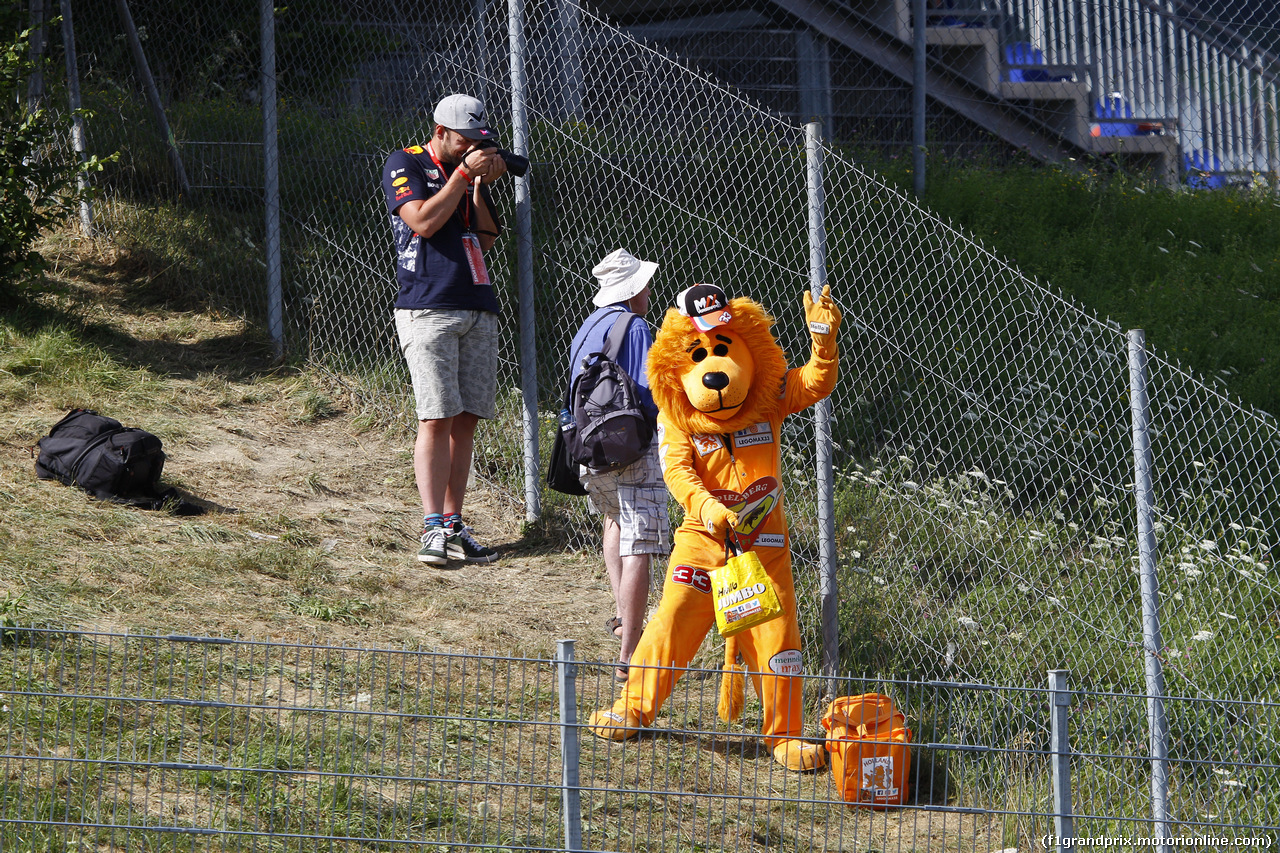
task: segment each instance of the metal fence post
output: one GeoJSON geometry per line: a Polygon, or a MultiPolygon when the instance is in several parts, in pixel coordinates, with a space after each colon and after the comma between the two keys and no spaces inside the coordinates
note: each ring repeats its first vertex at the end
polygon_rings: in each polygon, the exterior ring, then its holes
{"type": "MultiPolygon", "coordinates": [[[[831,401],[829,397],[815,405],[815,437],[817,504],[820,550],[820,588],[823,647],[822,660],[822,674],[827,680],[827,694],[835,696],[835,682],[839,661],[838,591],[834,526],[834,493],[831,445],[831,401]]],[[[825,202],[823,187],[822,121],[813,121],[805,125],[809,220],[810,266],[810,287],[815,299],[820,296],[827,281],[826,257],[825,202]]]]}
{"type": "Polygon", "coordinates": [[[29,27],[32,33],[29,51],[29,57],[33,68],[28,80],[27,101],[27,113],[33,113],[42,105],[44,98],[43,60],[45,52],[45,20],[43,0],[31,0],[29,12],[29,27]]]}
{"type": "Polygon", "coordinates": [[[576,698],[576,666],[574,662],[574,640],[558,640],[556,657],[561,737],[562,778],[562,804],[564,820],[564,843],[566,851],[577,851],[582,850],[580,782],[580,753],[576,698]]]}
{"type": "MultiPolygon", "coordinates": [[[[1160,628],[1158,582],[1156,572],[1156,551],[1153,518],[1154,512],[1148,402],[1146,384],[1146,361],[1144,332],[1139,329],[1129,331],[1128,338],[1135,475],[1134,483],[1141,582],[1141,600],[1143,623],[1144,653],[1151,760],[1152,833],[1155,839],[1168,839],[1168,731],[1163,702],[1164,684],[1160,657],[1163,647],[1160,628]]],[[[1161,844],[1158,849],[1163,853],[1167,853],[1168,846],[1161,844]]]]}
{"type": "Polygon", "coordinates": [[[830,51],[826,40],[809,28],[804,28],[797,33],[796,42],[801,116],[805,121],[818,120],[829,130],[832,126],[832,112],[830,51]]]}
{"type": "MultiPolygon", "coordinates": [[[[75,46],[71,4],[70,0],[61,0],[62,26],[69,104],[72,115],[72,146],[81,164],[86,162],[84,119],[79,113],[82,105],[75,46]]],[[[79,202],[79,210],[82,234],[87,237],[92,236],[93,226],[93,213],[91,203],[84,195],[88,188],[88,176],[82,171],[77,174],[77,186],[82,196],[79,202]]]]}
{"type": "Polygon", "coordinates": [[[1057,839],[1056,849],[1063,849],[1062,839],[1075,837],[1074,826],[1071,781],[1071,751],[1068,724],[1071,695],[1069,691],[1069,670],[1049,670],[1048,675],[1051,721],[1052,808],[1054,816],[1054,833],[1057,839]]]}
{"type": "MultiPolygon", "coordinates": [[[[533,230],[529,178],[515,177],[515,194],[516,270],[519,308],[521,385],[523,406],[523,431],[526,521],[535,523],[541,516],[541,480],[540,473],[537,362],[533,262],[533,230]]],[[[529,150],[526,110],[525,45],[523,0],[509,0],[509,37],[512,121],[513,127],[512,151],[527,157],[529,150]]]]}
{"type": "Polygon", "coordinates": [[[926,104],[926,46],[927,24],[925,0],[913,0],[912,6],[914,15],[913,40],[913,189],[917,198],[923,195],[925,190],[925,149],[926,141],[925,126],[926,104]]]}
{"type": "MultiPolygon", "coordinates": [[[[191,187],[173,134],[167,119],[155,81],[152,74],[128,5],[128,0],[117,0],[118,9],[135,63],[138,76],[158,130],[164,143],[180,191],[188,200],[191,195],[191,187]]],[[[64,9],[69,10],[69,6],[64,2],[64,9]]],[[[69,11],[64,11],[64,15],[69,15],[69,11]]]]}
{"type": "Polygon", "coordinates": [[[585,87],[582,65],[582,12],[577,0],[559,0],[559,21],[557,46],[560,81],[559,107],[561,121],[582,120],[582,104],[585,87]]]}
{"type": "Polygon", "coordinates": [[[278,135],[275,56],[274,0],[260,0],[261,80],[263,132],[265,232],[264,246],[267,275],[267,308],[268,330],[272,340],[274,357],[278,361],[284,359],[284,334],[280,216],[278,135]]]}

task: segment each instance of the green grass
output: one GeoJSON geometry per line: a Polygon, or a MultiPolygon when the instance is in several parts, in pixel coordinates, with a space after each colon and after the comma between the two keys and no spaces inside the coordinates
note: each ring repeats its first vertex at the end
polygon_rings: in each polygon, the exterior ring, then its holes
{"type": "MultiPolygon", "coordinates": [[[[1280,414],[1280,289],[1280,196],[1269,190],[1171,191],[1137,178],[1099,170],[1078,172],[1027,164],[996,168],[930,162],[924,203],[1016,265],[1022,272],[1068,294],[1093,311],[1128,328],[1144,328],[1149,348],[1161,351],[1266,412],[1280,414]]],[[[876,162],[904,190],[911,179],[899,162],[876,162]]]]}

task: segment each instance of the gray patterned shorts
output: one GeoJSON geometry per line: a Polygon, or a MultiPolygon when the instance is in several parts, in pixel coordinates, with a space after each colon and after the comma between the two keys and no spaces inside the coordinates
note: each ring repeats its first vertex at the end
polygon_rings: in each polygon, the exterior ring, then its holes
{"type": "Polygon", "coordinates": [[[601,473],[582,467],[580,480],[587,491],[592,511],[614,519],[620,527],[620,556],[649,554],[664,555],[670,550],[670,536],[667,506],[668,495],[658,460],[658,444],[656,435],[647,452],[633,464],[618,471],[601,473]]]}
{"type": "Polygon", "coordinates": [[[415,396],[416,413],[419,420],[433,420],[453,417],[465,411],[482,418],[496,417],[495,403],[498,359],[498,315],[483,311],[443,309],[395,309],[394,314],[398,338],[409,369],[415,396]]]}

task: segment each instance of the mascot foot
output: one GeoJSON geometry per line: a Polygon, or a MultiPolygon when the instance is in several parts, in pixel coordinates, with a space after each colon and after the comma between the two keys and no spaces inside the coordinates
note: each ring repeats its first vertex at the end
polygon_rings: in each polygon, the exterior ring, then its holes
{"type": "Polygon", "coordinates": [[[592,732],[599,737],[617,741],[623,741],[637,736],[644,725],[642,720],[638,714],[616,704],[613,709],[602,709],[593,713],[589,722],[589,727],[592,732]]]}
{"type": "Polygon", "coordinates": [[[779,742],[773,749],[773,756],[776,761],[792,771],[801,772],[817,770],[825,766],[826,761],[823,749],[820,745],[799,740],[792,739],[779,742]]]}

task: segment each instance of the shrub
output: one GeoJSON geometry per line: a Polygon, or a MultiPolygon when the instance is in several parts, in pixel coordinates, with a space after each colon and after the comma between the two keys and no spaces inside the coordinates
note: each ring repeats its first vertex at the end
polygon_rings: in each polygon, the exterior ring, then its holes
{"type": "Polygon", "coordinates": [[[49,141],[68,138],[74,114],[55,114],[42,105],[30,109],[26,104],[25,92],[28,77],[40,67],[29,58],[32,30],[25,30],[7,38],[0,51],[0,163],[4,164],[0,171],[0,280],[11,282],[43,268],[43,258],[31,248],[41,231],[58,223],[87,195],[88,189],[76,186],[80,175],[100,170],[104,159],[95,156],[79,163],[74,150],[49,141]]]}

